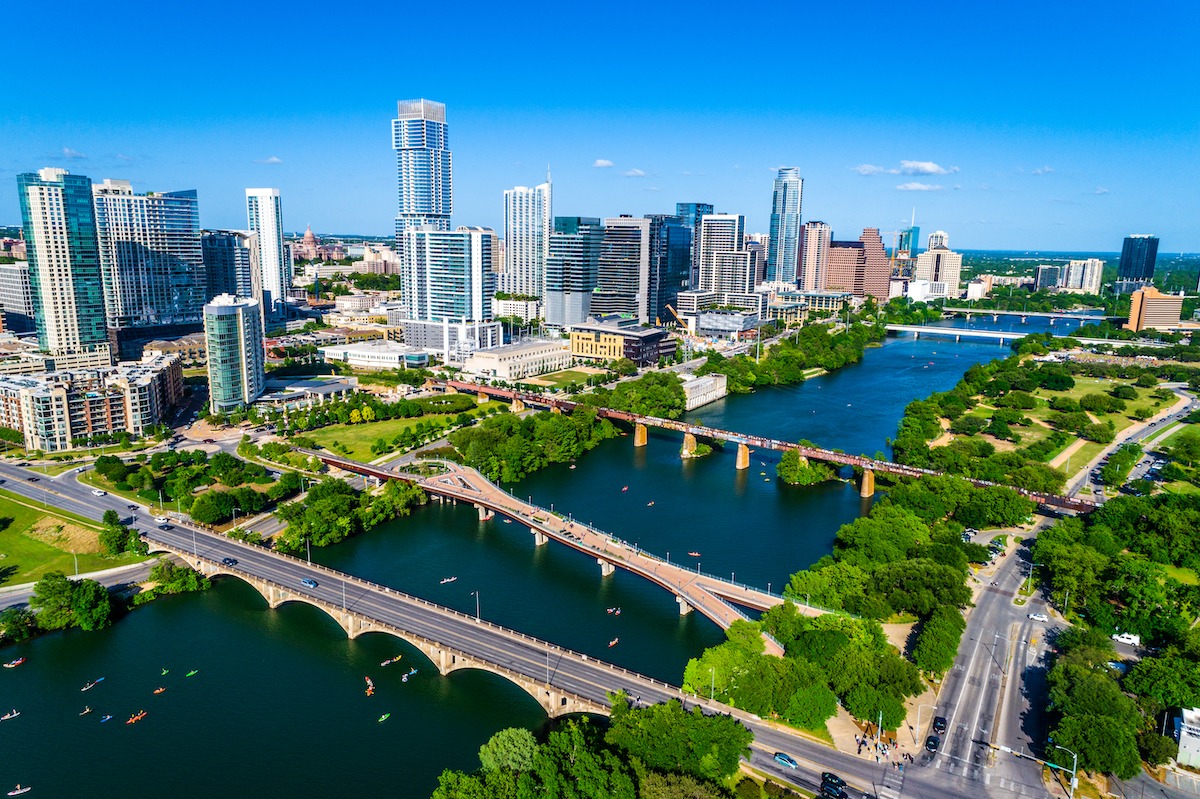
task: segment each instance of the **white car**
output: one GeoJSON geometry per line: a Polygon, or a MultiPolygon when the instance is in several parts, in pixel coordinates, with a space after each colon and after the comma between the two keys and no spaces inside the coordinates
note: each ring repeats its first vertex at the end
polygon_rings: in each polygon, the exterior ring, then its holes
{"type": "Polygon", "coordinates": [[[107,492],[99,489],[94,489],[90,492],[97,497],[102,497],[107,495],[107,492]]]}
{"type": "Polygon", "coordinates": [[[167,525],[170,521],[167,517],[154,517],[155,524],[161,525],[167,525]]]}
{"type": "Polygon", "coordinates": [[[1027,615],[1028,619],[1044,623],[1049,621],[1047,614],[1037,613],[1032,613],[1027,615]]]}

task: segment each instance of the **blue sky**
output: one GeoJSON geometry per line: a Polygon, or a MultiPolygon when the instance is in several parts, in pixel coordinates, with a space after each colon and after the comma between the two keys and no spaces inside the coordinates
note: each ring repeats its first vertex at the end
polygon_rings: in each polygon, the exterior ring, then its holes
{"type": "Polygon", "coordinates": [[[395,170],[389,128],[399,98],[425,97],[446,103],[454,159],[454,223],[502,226],[502,190],[540,182],[551,165],[557,215],[606,216],[672,211],[676,201],[711,201],[722,211],[745,213],[750,231],[767,231],[774,168],[798,165],[805,180],[803,217],[830,222],[838,238],[856,238],[862,227],[901,228],[915,206],[921,231],[947,230],[955,247],[1117,251],[1126,233],[1157,233],[1164,252],[1200,251],[1200,72],[1194,50],[1200,3],[1178,2],[838,3],[443,3],[314,4],[310,3],[100,4],[17,2],[5,15],[11,38],[0,145],[0,224],[19,222],[14,174],[53,164],[92,177],[130,178],[138,191],[198,189],[205,227],[244,227],[244,187],[281,187],[287,229],[385,234],[395,214],[395,170]]]}

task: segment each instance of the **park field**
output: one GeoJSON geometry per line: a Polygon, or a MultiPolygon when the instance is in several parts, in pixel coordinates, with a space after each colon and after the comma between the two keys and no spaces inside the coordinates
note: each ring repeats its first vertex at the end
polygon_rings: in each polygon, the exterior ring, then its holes
{"type": "Polygon", "coordinates": [[[51,507],[45,509],[36,502],[5,491],[0,492],[0,586],[34,582],[49,571],[75,572],[75,553],[78,557],[78,568],[81,573],[120,566],[142,560],[137,556],[128,554],[117,557],[101,556],[98,538],[99,524],[51,507]]]}
{"type": "MultiPolygon", "coordinates": [[[[324,448],[342,454],[352,459],[366,462],[378,457],[370,448],[380,437],[389,442],[402,431],[414,428],[422,422],[454,420],[459,414],[426,414],[419,417],[395,419],[356,424],[337,424],[300,434],[315,441],[324,448]],[[335,442],[346,447],[349,451],[336,449],[332,446],[335,442]]],[[[502,406],[507,407],[507,403],[489,401],[467,412],[471,416],[478,418],[488,413],[490,408],[502,406]]]]}

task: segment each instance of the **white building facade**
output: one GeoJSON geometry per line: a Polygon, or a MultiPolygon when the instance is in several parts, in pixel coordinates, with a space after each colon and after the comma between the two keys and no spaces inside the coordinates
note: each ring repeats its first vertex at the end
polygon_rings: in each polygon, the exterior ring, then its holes
{"type": "Polygon", "coordinates": [[[504,269],[500,276],[499,290],[509,294],[542,297],[545,289],[545,270],[550,236],[553,230],[552,197],[552,184],[548,181],[533,188],[519,186],[504,192],[505,219],[504,238],[504,269]]]}
{"type": "Polygon", "coordinates": [[[285,246],[283,231],[281,196],[278,188],[247,188],[246,195],[249,230],[258,234],[258,249],[260,280],[263,298],[261,310],[265,326],[270,327],[286,320],[286,296],[291,286],[292,267],[289,251],[285,246]]]}

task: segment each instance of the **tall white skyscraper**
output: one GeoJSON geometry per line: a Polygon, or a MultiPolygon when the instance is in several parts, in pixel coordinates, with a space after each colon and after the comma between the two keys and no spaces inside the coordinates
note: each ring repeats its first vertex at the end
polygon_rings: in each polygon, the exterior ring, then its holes
{"type": "Polygon", "coordinates": [[[246,193],[249,231],[258,234],[258,251],[263,301],[262,311],[265,324],[269,327],[286,319],[286,301],[287,291],[291,286],[291,266],[284,242],[280,191],[276,188],[247,188],[246,193]]]}
{"type": "Polygon", "coordinates": [[[699,233],[699,274],[698,289],[704,291],[718,291],[727,290],[718,287],[717,262],[717,253],[744,252],[744,239],[745,219],[743,215],[729,214],[706,214],[701,218],[699,233]]]}
{"type": "Polygon", "coordinates": [[[47,168],[35,173],[18,174],[17,179],[25,242],[28,248],[30,285],[40,348],[55,357],[55,367],[59,369],[112,364],[111,351],[106,331],[104,302],[91,182],[87,176],[73,175],[62,169],[47,168]]]}
{"type": "Polygon", "coordinates": [[[551,183],[547,175],[547,182],[532,188],[520,186],[504,191],[505,217],[504,240],[504,269],[500,277],[500,290],[512,294],[540,297],[544,294],[545,268],[550,236],[553,230],[552,199],[551,183]]]}
{"type": "Polygon", "coordinates": [[[194,190],[135,194],[129,181],[107,179],[92,186],[108,329],[115,329],[200,322],[206,298],[206,278],[202,254],[197,195],[194,190]]]}
{"type": "Polygon", "coordinates": [[[1100,294],[1102,282],[1103,261],[1094,258],[1079,260],[1071,260],[1062,274],[1061,281],[1062,287],[1071,290],[1077,290],[1087,294],[1100,294]]]}
{"type": "Polygon", "coordinates": [[[820,221],[811,221],[803,225],[801,244],[801,266],[797,277],[798,289],[805,291],[825,291],[828,268],[829,250],[832,232],[830,226],[820,221]]]}
{"type": "Polygon", "coordinates": [[[930,236],[930,248],[917,256],[913,279],[928,281],[934,284],[945,284],[944,292],[935,289],[935,296],[943,296],[954,297],[958,295],[962,262],[962,254],[951,251],[944,244],[949,241],[947,234],[941,230],[930,236]]]}
{"type": "Polygon", "coordinates": [[[791,283],[796,282],[799,266],[801,213],[803,182],[797,167],[784,167],[779,169],[774,185],[768,248],[766,280],[791,283]]]}
{"type": "Polygon", "coordinates": [[[448,321],[483,321],[491,318],[491,301],[495,291],[495,260],[498,255],[498,242],[493,230],[485,227],[460,227],[454,231],[442,231],[426,226],[407,230],[404,234],[404,259],[401,266],[401,282],[403,297],[412,319],[437,322],[448,321]]]}
{"type": "Polygon", "coordinates": [[[397,118],[392,121],[392,146],[396,153],[398,193],[398,212],[395,220],[398,250],[403,247],[404,231],[425,226],[441,231],[449,231],[452,208],[452,157],[448,145],[448,129],[444,104],[423,99],[398,101],[397,118]]]}
{"type": "Polygon", "coordinates": [[[948,244],[948,235],[945,231],[939,230],[929,235],[928,244],[930,249],[936,248],[949,249],[948,244]]]}

